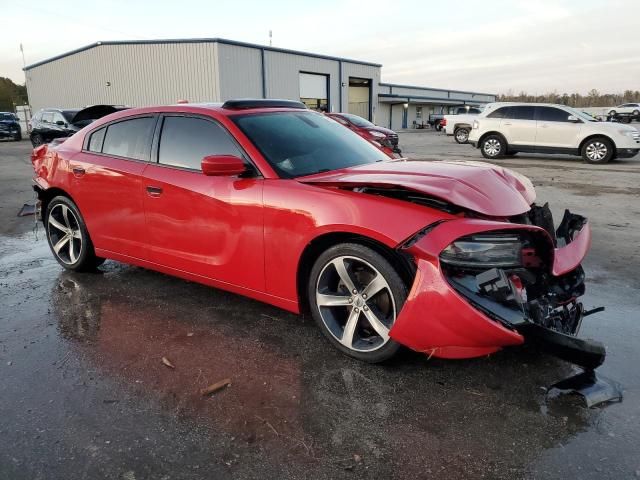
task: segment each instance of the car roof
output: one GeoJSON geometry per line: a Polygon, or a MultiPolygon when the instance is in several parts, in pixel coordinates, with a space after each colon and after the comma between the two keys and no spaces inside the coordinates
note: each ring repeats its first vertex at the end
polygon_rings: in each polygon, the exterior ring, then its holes
{"type": "Polygon", "coordinates": [[[495,108],[503,106],[544,106],[557,107],[561,107],[572,108],[567,105],[550,103],[526,102],[494,102],[487,104],[485,108],[489,107],[490,108],[495,108]]]}

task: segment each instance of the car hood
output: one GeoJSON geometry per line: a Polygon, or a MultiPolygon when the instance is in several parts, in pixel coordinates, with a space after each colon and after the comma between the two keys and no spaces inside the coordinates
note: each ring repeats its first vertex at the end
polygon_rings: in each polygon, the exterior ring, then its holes
{"type": "Polygon", "coordinates": [[[70,123],[75,124],[80,124],[84,123],[85,125],[93,121],[115,112],[125,109],[125,107],[106,105],[93,105],[78,111],[71,120],[70,123]]]}
{"type": "Polygon", "coordinates": [[[419,192],[481,214],[494,217],[507,217],[528,212],[536,196],[533,185],[526,177],[505,168],[482,162],[428,161],[407,161],[401,160],[374,163],[297,178],[301,183],[339,187],[363,187],[404,188],[408,190],[419,192]]]}
{"type": "Polygon", "coordinates": [[[396,135],[396,132],[387,128],[374,125],[376,126],[368,127],[362,127],[363,129],[371,131],[375,131],[383,133],[387,135],[396,135]]]}

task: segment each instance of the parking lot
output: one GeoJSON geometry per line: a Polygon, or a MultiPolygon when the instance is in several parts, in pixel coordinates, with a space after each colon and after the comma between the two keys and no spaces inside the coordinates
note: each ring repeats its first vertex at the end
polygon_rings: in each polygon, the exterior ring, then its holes
{"type": "MultiPolygon", "coordinates": [[[[588,410],[575,398],[546,399],[546,387],[574,373],[573,366],[524,346],[475,360],[444,361],[407,351],[383,365],[368,365],[343,356],[329,345],[310,318],[296,316],[252,300],[157,273],[108,261],[98,274],[65,273],[51,256],[41,224],[36,228],[33,217],[16,217],[23,203],[33,203],[29,142],[0,142],[0,452],[0,479],[98,478],[153,479],[226,478],[505,478],[638,478],[640,433],[640,326],[638,322],[638,252],[640,248],[640,157],[598,165],[586,165],[578,157],[521,155],[496,162],[530,177],[536,186],[539,202],[548,201],[557,219],[566,208],[589,217],[593,228],[593,246],[585,265],[587,280],[586,308],[606,305],[606,312],[586,318],[580,335],[604,341],[609,355],[599,372],[624,384],[624,402],[588,410]],[[227,377],[232,385],[207,399],[198,390],[227,377]],[[176,368],[162,364],[165,356],[176,368]]],[[[425,160],[483,160],[479,151],[434,131],[400,133],[400,144],[407,157],[425,160]]]]}

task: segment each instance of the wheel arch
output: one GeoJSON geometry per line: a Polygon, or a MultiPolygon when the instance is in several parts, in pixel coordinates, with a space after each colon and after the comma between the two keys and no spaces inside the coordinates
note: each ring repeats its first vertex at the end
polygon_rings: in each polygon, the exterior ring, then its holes
{"type": "Polygon", "coordinates": [[[454,133],[457,129],[464,128],[471,130],[471,125],[467,123],[460,123],[454,125],[454,133]]]}
{"type": "Polygon", "coordinates": [[[343,231],[330,232],[319,235],[311,240],[304,249],[299,259],[296,278],[297,294],[301,312],[309,312],[309,305],[306,295],[308,278],[315,262],[322,253],[333,246],[343,243],[354,243],[369,247],[386,258],[397,271],[409,290],[413,282],[416,271],[416,267],[412,257],[393,249],[377,240],[364,235],[343,231]]]}
{"type": "Polygon", "coordinates": [[[607,140],[612,144],[614,151],[614,157],[615,155],[615,149],[617,148],[615,143],[613,139],[607,135],[605,134],[600,133],[596,133],[588,136],[583,139],[580,143],[578,147],[578,154],[580,155],[582,154],[582,150],[585,144],[590,140],[596,138],[603,138],[607,140]]]}
{"type": "Polygon", "coordinates": [[[499,136],[504,140],[505,144],[505,152],[509,145],[509,144],[505,136],[501,133],[497,131],[493,130],[485,133],[480,136],[477,143],[477,148],[481,148],[481,144],[487,137],[491,135],[495,135],[499,136]]]}
{"type": "Polygon", "coordinates": [[[58,187],[52,187],[45,189],[40,188],[36,187],[37,196],[41,203],[41,209],[43,220],[44,222],[44,216],[46,212],[48,204],[51,200],[57,196],[64,196],[73,201],[77,208],[79,208],[73,198],[69,193],[62,189],[58,187]]]}

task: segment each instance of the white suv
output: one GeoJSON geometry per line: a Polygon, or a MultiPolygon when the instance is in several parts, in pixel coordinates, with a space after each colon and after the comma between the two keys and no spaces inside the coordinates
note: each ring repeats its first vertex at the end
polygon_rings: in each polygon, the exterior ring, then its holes
{"type": "Polygon", "coordinates": [[[469,140],[472,145],[479,148],[485,158],[492,159],[521,152],[544,153],[561,153],[579,155],[588,163],[605,163],[614,158],[629,158],[635,156],[640,149],[640,132],[631,126],[617,123],[601,122],[582,112],[562,105],[523,103],[493,103],[486,106],[485,110],[473,122],[469,140]]]}
{"type": "Polygon", "coordinates": [[[640,104],[636,103],[626,103],[628,104],[623,104],[613,108],[608,112],[610,116],[615,116],[619,114],[629,114],[635,117],[640,116],[640,104]]]}

